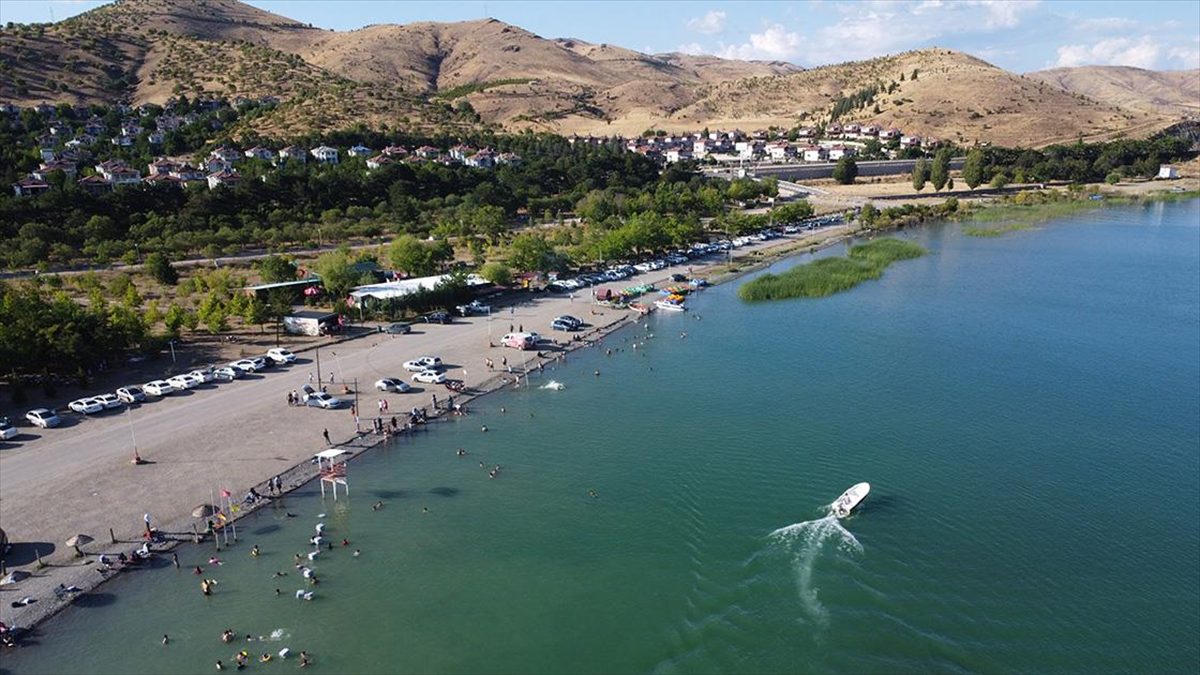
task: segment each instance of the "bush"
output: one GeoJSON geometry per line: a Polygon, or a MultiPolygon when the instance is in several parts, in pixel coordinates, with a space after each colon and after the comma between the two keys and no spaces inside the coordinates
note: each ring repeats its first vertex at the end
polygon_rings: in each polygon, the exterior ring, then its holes
{"type": "Polygon", "coordinates": [[[165,285],[173,285],[177,283],[179,278],[178,274],[171,264],[170,260],[163,253],[154,253],[146,258],[145,268],[146,272],[153,278],[165,285]]]}
{"type": "Polygon", "coordinates": [[[1118,172],[1114,171],[1108,174],[1105,179],[1105,182],[1110,185],[1115,185],[1119,183],[1121,179],[1121,176],[1118,172]]]}

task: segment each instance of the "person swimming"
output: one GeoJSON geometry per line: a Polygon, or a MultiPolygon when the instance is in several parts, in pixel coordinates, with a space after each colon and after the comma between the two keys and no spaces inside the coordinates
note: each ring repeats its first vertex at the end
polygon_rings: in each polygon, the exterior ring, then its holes
{"type": "Polygon", "coordinates": [[[208,559],[208,563],[211,564],[219,565],[223,564],[221,560],[215,556],[213,556],[208,559]]]}
{"type": "Polygon", "coordinates": [[[287,573],[283,571],[276,571],[272,576],[272,578],[276,578],[280,577],[288,575],[287,574],[287,573]]]}
{"type": "Polygon", "coordinates": [[[344,538],[341,543],[341,546],[345,547],[350,545],[350,543],[348,539],[344,538]]]}
{"type": "Polygon", "coordinates": [[[372,504],[372,509],[373,511],[377,511],[382,508],[384,504],[383,503],[382,501],[377,501],[373,506],[372,504]]]}
{"type": "Polygon", "coordinates": [[[361,552],[359,549],[355,549],[354,553],[353,551],[353,556],[355,557],[359,557],[361,552]]]}
{"type": "Polygon", "coordinates": [[[251,556],[256,557],[260,555],[260,550],[258,546],[254,545],[251,550],[250,552],[251,556]]]}

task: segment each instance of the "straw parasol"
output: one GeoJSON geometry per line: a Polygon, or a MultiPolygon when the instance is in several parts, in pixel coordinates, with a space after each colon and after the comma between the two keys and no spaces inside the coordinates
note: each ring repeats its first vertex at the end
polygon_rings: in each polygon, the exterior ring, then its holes
{"type": "Polygon", "coordinates": [[[84,534],[76,534],[65,541],[66,545],[71,546],[75,549],[77,557],[81,557],[84,555],[80,548],[82,546],[93,542],[94,540],[91,536],[84,534]]]}
{"type": "Polygon", "coordinates": [[[211,504],[203,504],[196,507],[192,510],[192,516],[196,518],[206,518],[215,514],[218,510],[211,504]]]}

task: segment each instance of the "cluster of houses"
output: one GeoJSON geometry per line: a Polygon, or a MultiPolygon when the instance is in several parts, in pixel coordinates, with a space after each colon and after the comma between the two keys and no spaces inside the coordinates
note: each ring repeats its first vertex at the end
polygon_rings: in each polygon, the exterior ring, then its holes
{"type": "MultiPolygon", "coordinates": [[[[91,153],[80,149],[42,145],[42,161],[39,168],[12,186],[17,196],[37,195],[50,189],[52,172],[61,171],[66,180],[75,180],[82,189],[94,193],[108,191],[117,186],[143,183],[180,185],[206,183],[209,189],[237,185],[243,178],[236,168],[237,164],[248,159],[269,162],[275,166],[312,161],[323,164],[338,164],[342,155],[339,149],[325,145],[308,148],[292,145],[276,150],[258,146],[242,150],[225,145],[212,149],[203,160],[194,164],[183,160],[160,157],[148,165],[146,176],[123,160],[111,159],[94,165],[95,173],[77,179],[78,167],[92,157],[91,153]]],[[[500,153],[489,148],[477,149],[459,144],[446,152],[427,145],[412,150],[399,146],[389,146],[378,152],[361,145],[355,145],[346,151],[350,157],[365,158],[367,169],[374,170],[396,162],[414,163],[428,161],[484,168],[520,164],[521,157],[513,153],[500,153]]],[[[130,126],[130,134],[140,134],[130,126]]]]}
{"type": "MultiPolygon", "coordinates": [[[[734,162],[753,161],[794,162],[828,162],[859,154],[865,149],[867,140],[876,140],[886,145],[885,152],[894,157],[907,148],[932,148],[940,144],[939,140],[904,134],[900,129],[856,124],[839,125],[835,123],[822,128],[803,128],[796,130],[794,142],[784,133],[721,131],[704,134],[654,136],[630,139],[615,139],[628,151],[637,153],[659,162],[668,164],[688,160],[706,160],[734,162]]],[[[605,144],[613,139],[595,137],[571,137],[571,143],[605,144]]]]}

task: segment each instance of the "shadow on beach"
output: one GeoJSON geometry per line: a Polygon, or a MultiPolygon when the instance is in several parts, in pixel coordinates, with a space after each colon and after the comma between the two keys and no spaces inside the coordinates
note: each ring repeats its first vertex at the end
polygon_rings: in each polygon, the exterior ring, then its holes
{"type": "Polygon", "coordinates": [[[53,554],[56,549],[54,543],[44,542],[20,542],[12,544],[10,549],[3,557],[6,565],[10,567],[18,567],[35,561],[38,553],[44,558],[53,554]]]}

